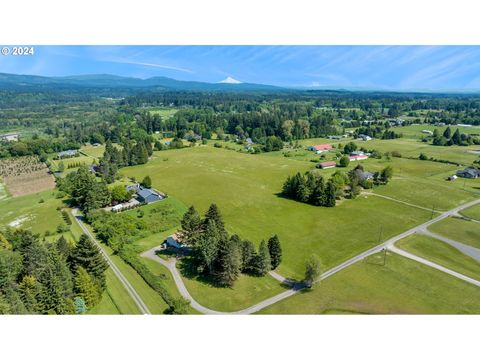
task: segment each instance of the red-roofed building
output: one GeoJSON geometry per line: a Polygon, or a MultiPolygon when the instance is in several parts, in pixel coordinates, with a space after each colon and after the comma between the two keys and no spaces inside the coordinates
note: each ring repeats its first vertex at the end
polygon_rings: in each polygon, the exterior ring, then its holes
{"type": "Polygon", "coordinates": [[[332,146],[329,144],[317,144],[319,145],[314,145],[309,147],[308,150],[316,152],[318,154],[328,151],[332,149],[332,146]]]}
{"type": "Polygon", "coordinates": [[[328,162],[323,162],[318,164],[317,167],[322,168],[320,169],[325,169],[332,168],[336,167],[336,162],[334,161],[326,161],[328,162]]]}

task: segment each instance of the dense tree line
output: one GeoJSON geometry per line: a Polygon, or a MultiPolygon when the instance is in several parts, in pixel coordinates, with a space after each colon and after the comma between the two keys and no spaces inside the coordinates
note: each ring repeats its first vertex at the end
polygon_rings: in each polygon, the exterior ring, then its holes
{"type": "Polygon", "coordinates": [[[108,265],[103,258],[93,243],[86,235],[82,235],[75,246],[70,245],[63,236],[58,239],[56,243],[46,242],[37,235],[25,230],[9,230],[4,233],[0,233],[0,314],[67,314],[82,313],[93,307],[99,302],[106,287],[105,274],[108,265]]]}
{"type": "Polygon", "coordinates": [[[480,138],[476,137],[463,133],[462,134],[458,128],[452,133],[451,127],[447,127],[441,135],[438,129],[434,130],[432,138],[432,144],[438,146],[450,146],[455,145],[466,146],[474,144],[480,144],[480,138]]]}
{"type": "Polygon", "coordinates": [[[242,272],[260,276],[264,276],[271,270],[276,268],[281,263],[282,251],[278,237],[274,235],[267,242],[262,240],[257,251],[252,242],[240,239],[238,235],[229,235],[225,228],[223,219],[216,205],[212,204],[202,218],[192,205],[182,218],[182,235],[186,244],[192,248],[192,255],[199,273],[212,277],[220,286],[232,286],[242,272]]]}
{"type": "Polygon", "coordinates": [[[104,181],[111,184],[115,179],[118,171],[121,167],[138,165],[147,163],[149,158],[153,152],[151,138],[147,137],[134,143],[130,141],[125,141],[121,150],[117,148],[108,140],[106,144],[104,155],[100,161],[97,171],[104,181]]]}

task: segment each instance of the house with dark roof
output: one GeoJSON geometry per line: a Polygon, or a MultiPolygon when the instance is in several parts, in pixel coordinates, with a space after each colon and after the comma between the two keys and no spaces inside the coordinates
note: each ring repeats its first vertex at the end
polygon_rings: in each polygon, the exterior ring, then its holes
{"type": "Polygon", "coordinates": [[[144,188],[140,187],[140,189],[137,193],[137,199],[141,202],[146,203],[150,203],[158,201],[163,199],[163,196],[151,189],[144,188]]]}
{"type": "Polygon", "coordinates": [[[455,174],[459,177],[466,178],[470,178],[474,179],[480,177],[480,170],[473,168],[465,168],[467,169],[459,170],[455,174]]]}
{"type": "Polygon", "coordinates": [[[369,180],[373,180],[374,176],[374,173],[362,170],[361,168],[356,168],[355,171],[355,173],[358,179],[362,181],[369,180]]]}

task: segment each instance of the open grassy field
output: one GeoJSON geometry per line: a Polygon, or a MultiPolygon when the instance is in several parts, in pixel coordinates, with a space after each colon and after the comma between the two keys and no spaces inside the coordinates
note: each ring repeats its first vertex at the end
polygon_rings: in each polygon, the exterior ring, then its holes
{"type": "Polygon", "coordinates": [[[80,150],[81,153],[91,157],[97,158],[101,158],[103,156],[105,149],[105,145],[94,146],[92,145],[88,145],[86,146],[82,146],[80,150]]]}
{"type": "Polygon", "coordinates": [[[87,314],[111,315],[122,314],[140,314],[138,308],[124,287],[114,274],[112,270],[108,269],[106,273],[107,288],[103,295],[101,302],[92,309],[87,312],[87,314]]]}
{"type": "Polygon", "coordinates": [[[476,205],[478,206],[474,206],[461,211],[460,213],[463,215],[475,220],[480,221],[480,205],[476,205]]]}
{"type": "Polygon", "coordinates": [[[400,240],[396,244],[396,246],[407,251],[445,267],[463,274],[475,279],[480,280],[480,262],[464,254],[452,246],[441,241],[424,235],[415,234],[400,240]]]}
{"type": "Polygon", "coordinates": [[[456,217],[449,217],[430,226],[428,229],[433,232],[442,235],[446,237],[466,244],[475,247],[480,248],[480,224],[460,218],[456,217]]]}
{"type": "Polygon", "coordinates": [[[206,146],[156,153],[148,164],[134,167],[123,168],[120,173],[140,179],[147,175],[151,176],[155,188],[173,195],[187,206],[194,205],[200,212],[204,212],[211,203],[216,203],[224,216],[228,231],[258,243],[276,233],[279,237],[284,251],[283,261],[278,271],[285,276],[299,278],[303,276],[305,259],[312,253],[317,254],[327,268],[335,265],[354,255],[430,218],[430,212],[373,196],[344,201],[334,208],[316,207],[282,198],[278,194],[286,177],[298,171],[303,172],[312,168],[312,163],[292,160],[284,157],[256,156],[206,146]]]}
{"type": "Polygon", "coordinates": [[[161,107],[157,108],[149,108],[148,111],[152,115],[159,114],[164,120],[169,118],[173,116],[173,115],[179,110],[174,108],[168,107],[161,107]]]}
{"type": "Polygon", "coordinates": [[[264,309],[259,313],[268,314],[348,314],[356,313],[367,314],[480,314],[480,308],[480,288],[451,276],[395,254],[388,253],[385,267],[376,261],[370,261],[370,257],[364,261],[353,265],[318,284],[313,290],[300,293],[264,309]]]}
{"type": "Polygon", "coordinates": [[[209,308],[220,311],[228,311],[228,312],[241,310],[246,308],[275,295],[287,289],[276,280],[269,276],[259,277],[241,275],[234,284],[233,288],[221,287],[217,287],[209,280],[197,275],[196,271],[192,271],[191,266],[187,258],[182,258],[177,264],[186,286],[193,298],[201,304],[209,308]]]}
{"type": "Polygon", "coordinates": [[[90,165],[93,163],[94,159],[92,157],[84,156],[86,155],[81,155],[81,156],[69,158],[58,160],[51,160],[52,168],[53,171],[58,171],[58,169],[60,162],[63,162],[65,169],[66,172],[73,171],[77,170],[78,167],[69,169],[69,166],[72,164],[90,165]]]}
{"type": "Polygon", "coordinates": [[[64,205],[61,199],[55,199],[55,191],[45,191],[39,193],[13,198],[6,198],[0,201],[0,228],[7,226],[16,227],[30,230],[35,233],[44,234],[46,231],[55,232],[58,225],[64,222],[57,207],[64,205]]]}

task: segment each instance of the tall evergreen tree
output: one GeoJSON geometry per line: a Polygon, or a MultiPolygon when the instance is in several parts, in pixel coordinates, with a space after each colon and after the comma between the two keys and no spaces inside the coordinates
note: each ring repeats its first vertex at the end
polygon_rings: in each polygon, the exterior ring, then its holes
{"type": "Polygon", "coordinates": [[[275,233],[275,235],[271,237],[268,241],[268,248],[271,261],[271,267],[272,269],[276,269],[279,265],[281,263],[282,257],[282,251],[281,247],[280,242],[277,235],[275,233]]]}
{"type": "Polygon", "coordinates": [[[258,254],[256,258],[256,273],[261,276],[263,276],[267,274],[271,269],[271,261],[269,252],[267,244],[263,239],[260,244],[258,254]]]}
{"type": "Polygon", "coordinates": [[[255,247],[252,242],[248,240],[244,240],[241,244],[242,262],[241,271],[247,273],[251,273],[255,272],[255,263],[257,255],[257,253],[255,247]]]}
{"type": "Polygon", "coordinates": [[[206,224],[211,220],[213,220],[218,228],[223,231],[224,229],[224,222],[219,210],[216,204],[212,203],[207,211],[205,215],[204,223],[206,224]]]}
{"type": "Polygon", "coordinates": [[[239,245],[235,238],[230,238],[224,237],[219,241],[218,248],[216,271],[216,278],[220,285],[227,286],[232,286],[233,284],[240,274],[241,266],[242,265],[241,252],[239,245]]]}
{"type": "Polygon", "coordinates": [[[75,291],[78,297],[82,298],[85,302],[88,308],[92,308],[97,304],[100,299],[100,292],[97,285],[92,277],[83,267],[79,266],[76,270],[75,277],[75,291]]]}
{"type": "Polygon", "coordinates": [[[200,262],[200,266],[201,270],[206,272],[209,274],[213,274],[214,267],[214,263],[217,255],[218,249],[218,244],[221,240],[223,235],[221,230],[213,219],[209,219],[205,227],[205,230],[196,242],[194,247],[195,251],[198,255],[200,262]]]}
{"type": "Polygon", "coordinates": [[[447,130],[446,128],[443,134],[443,137],[448,140],[449,139],[451,138],[451,128],[449,127],[447,127],[447,130]]]}
{"type": "Polygon", "coordinates": [[[98,249],[90,238],[86,235],[82,234],[76,246],[72,252],[70,257],[70,261],[74,269],[81,267],[90,273],[96,280],[103,290],[105,287],[105,272],[108,268],[108,264],[103,257],[98,249]]]}
{"type": "Polygon", "coordinates": [[[202,221],[200,216],[194,207],[195,206],[191,206],[184,215],[181,221],[182,230],[186,239],[187,244],[194,245],[195,241],[198,237],[201,231],[202,221]]]}
{"type": "Polygon", "coordinates": [[[328,180],[327,185],[325,191],[325,206],[328,207],[334,207],[336,204],[335,190],[335,186],[332,181],[328,180]]]}

